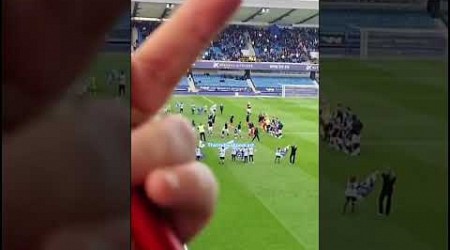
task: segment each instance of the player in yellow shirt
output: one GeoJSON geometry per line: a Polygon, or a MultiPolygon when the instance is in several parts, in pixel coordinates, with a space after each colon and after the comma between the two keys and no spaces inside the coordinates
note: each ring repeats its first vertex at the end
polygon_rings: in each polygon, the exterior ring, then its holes
{"type": "Polygon", "coordinates": [[[206,141],[205,128],[203,124],[201,123],[198,127],[199,134],[200,138],[200,140],[205,141],[206,141]]]}

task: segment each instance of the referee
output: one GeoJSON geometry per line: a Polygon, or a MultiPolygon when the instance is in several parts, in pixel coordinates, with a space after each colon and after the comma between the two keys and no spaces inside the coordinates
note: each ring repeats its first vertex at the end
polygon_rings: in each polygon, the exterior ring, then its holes
{"type": "Polygon", "coordinates": [[[378,212],[380,215],[384,215],[388,216],[390,213],[392,201],[392,197],[396,180],[397,178],[394,173],[391,169],[388,169],[387,171],[381,174],[382,179],[383,183],[382,189],[379,197],[378,204],[378,212]]]}

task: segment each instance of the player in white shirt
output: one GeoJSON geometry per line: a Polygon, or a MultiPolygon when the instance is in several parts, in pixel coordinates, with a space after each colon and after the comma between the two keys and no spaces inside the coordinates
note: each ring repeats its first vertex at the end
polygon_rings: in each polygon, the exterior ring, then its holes
{"type": "Polygon", "coordinates": [[[197,147],[196,150],[196,159],[197,161],[201,160],[202,155],[200,147],[197,147]]]}
{"type": "Polygon", "coordinates": [[[281,163],[281,158],[282,156],[280,147],[279,149],[278,147],[275,153],[275,163],[281,163]]]}
{"type": "Polygon", "coordinates": [[[219,159],[220,159],[219,163],[223,165],[224,163],[226,151],[224,146],[222,146],[219,151],[219,159]]]}
{"type": "Polygon", "coordinates": [[[210,112],[213,114],[215,114],[217,110],[217,105],[215,104],[210,107],[210,112]]]}
{"type": "Polygon", "coordinates": [[[235,147],[233,147],[231,153],[231,157],[232,161],[235,161],[236,159],[237,152],[237,148],[235,147]]]}
{"type": "Polygon", "coordinates": [[[249,162],[255,163],[254,162],[254,150],[253,146],[250,146],[248,150],[249,162]]]}
{"type": "Polygon", "coordinates": [[[353,213],[355,208],[355,204],[357,200],[358,196],[357,187],[358,189],[358,184],[355,176],[353,176],[349,178],[349,179],[346,186],[345,195],[346,201],[343,208],[343,213],[346,213],[346,210],[349,203],[351,204],[351,212],[353,213]]]}
{"type": "Polygon", "coordinates": [[[249,151],[247,147],[244,147],[243,152],[244,150],[244,163],[248,163],[249,151]]]}
{"type": "Polygon", "coordinates": [[[360,135],[356,134],[353,134],[351,140],[351,144],[352,150],[351,154],[352,156],[359,155],[360,153],[360,135]]]}

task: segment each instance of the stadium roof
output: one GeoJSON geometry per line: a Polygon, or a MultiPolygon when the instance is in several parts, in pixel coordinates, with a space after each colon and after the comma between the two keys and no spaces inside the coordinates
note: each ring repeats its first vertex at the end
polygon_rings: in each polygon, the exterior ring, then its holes
{"type": "MultiPolygon", "coordinates": [[[[274,24],[287,25],[310,26],[318,26],[319,22],[319,0],[244,0],[241,9],[236,13],[232,19],[232,23],[253,24],[274,24]]],[[[132,0],[131,13],[134,20],[159,20],[169,18],[171,13],[184,1],[182,0],[132,0]]]]}

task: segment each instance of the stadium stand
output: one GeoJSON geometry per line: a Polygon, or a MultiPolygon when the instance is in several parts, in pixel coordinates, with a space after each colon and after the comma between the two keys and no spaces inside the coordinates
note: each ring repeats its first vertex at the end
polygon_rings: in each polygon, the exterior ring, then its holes
{"type": "MultiPolygon", "coordinates": [[[[272,62],[287,62],[296,63],[307,62],[311,60],[310,53],[318,51],[319,42],[318,39],[318,28],[312,28],[284,27],[278,25],[264,26],[259,27],[243,25],[231,25],[221,33],[218,37],[205,52],[202,56],[202,60],[237,61],[243,59],[242,49],[253,50],[255,53],[255,61],[272,62]]],[[[139,32],[138,45],[160,24],[156,22],[135,22],[139,32]]]]}
{"type": "Polygon", "coordinates": [[[194,79],[196,86],[200,91],[219,90],[228,90],[243,91],[247,91],[249,87],[244,78],[237,76],[216,75],[212,75],[204,74],[205,75],[194,74],[194,79]]]}

